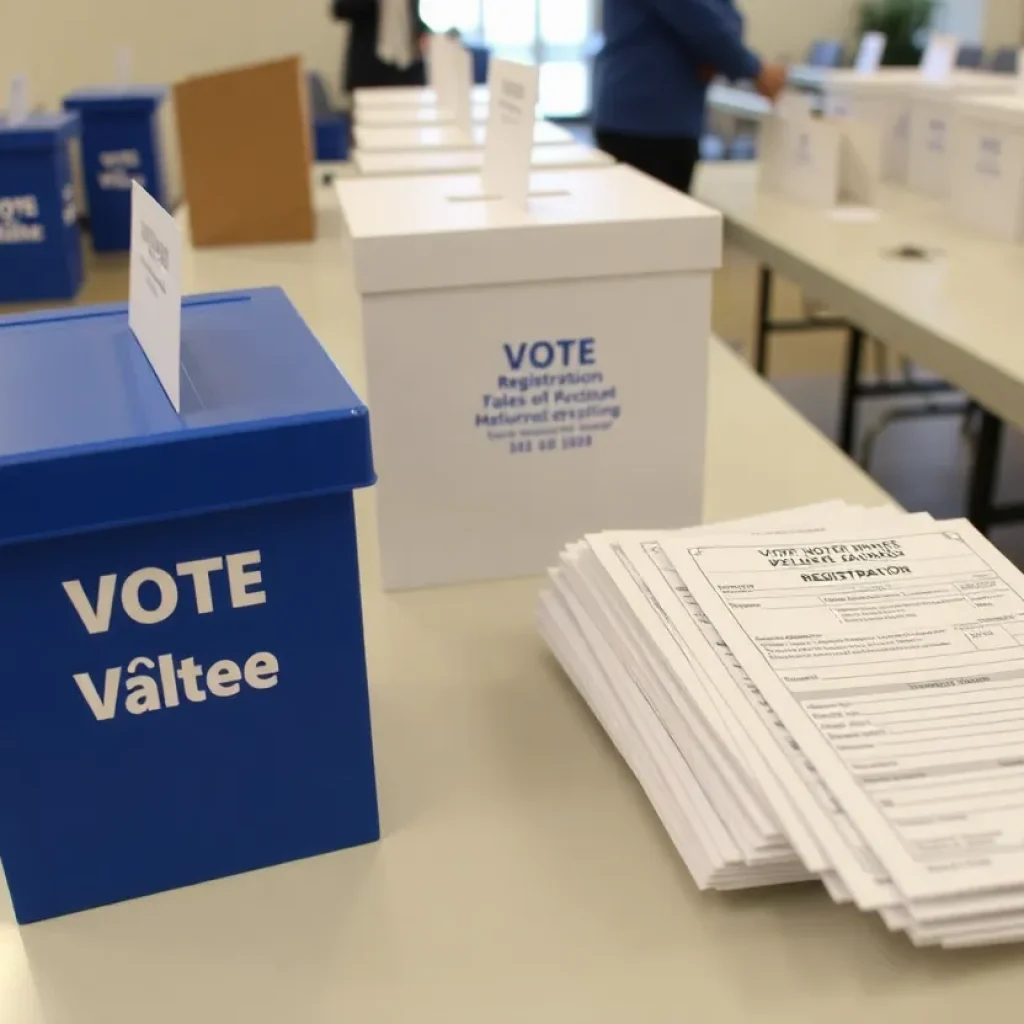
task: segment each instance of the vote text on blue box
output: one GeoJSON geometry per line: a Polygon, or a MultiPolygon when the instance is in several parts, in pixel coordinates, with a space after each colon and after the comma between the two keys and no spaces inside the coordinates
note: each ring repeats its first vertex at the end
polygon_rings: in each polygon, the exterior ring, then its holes
{"type": "Polygon", "coordinates": [[[136,179],[166,209],[170,202],[163,144],[157,113],[168,96],[164,86],[135,86],[81,89],[65,97],[64,108],[79,113],[82,123],[82,165],[89,211],[89,223],[94,248],[100,252],[129,250],[131,241],[131,182],[136,179]]]}
{"type": "Polygon", "coordinates": [[[0,717],[0,850],[18,921],[25,923],[373,841],[379,837],[365,664],[352,490],[374,482],[367,412],[280,290],[188,298],[183,307],[182,414],[174,412],[118,306],[0,319],[0,641],[4,654],[5,714],[0,717]]]}
{"type": "Polygon", "coordinates": [[[80,288],[83,274],[81,248],[68,143],[79,132],[79,120],[76,114],[47,115],[37,114],[15,125],[0,120],[0,303],[24,303],[73,298],[80,288]]]}

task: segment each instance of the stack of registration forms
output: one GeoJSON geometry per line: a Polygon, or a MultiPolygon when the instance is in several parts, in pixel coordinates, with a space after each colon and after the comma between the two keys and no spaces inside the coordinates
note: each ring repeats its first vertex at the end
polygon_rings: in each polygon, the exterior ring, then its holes
{"type": "Polygon", "coordinates": [[[565,549],[539,602],[541,633],[639,781],[699,887],[726,890],[819,878],[834,899],[874,913],[919,945],[972,946],[1024,940],[1024,577],[968,523],[832,503],[722,525],[672,532],[591,535],[565,549]]]}

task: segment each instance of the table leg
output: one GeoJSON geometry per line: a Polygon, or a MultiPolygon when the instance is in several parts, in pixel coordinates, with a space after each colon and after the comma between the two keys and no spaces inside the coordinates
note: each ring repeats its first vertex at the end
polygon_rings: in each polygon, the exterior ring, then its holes
{"type": "Polygon", "coordinates": [[[770,330],[770,320],[772,285],[772,271],[767,265],[761,265],[759,269],[758,304],[758,317],[755,350],[755,365],[758,375],[767,376],[768,342],[770,330]]]}
{"type": "Polygon", "coordinates": [[[852,455],[855,441],[856,421],[856,407],[865,333],[859,328],[850,326],[847,349],[847,362],[841,398],[839,433],[839,445],[846,454],[852,455]]]}
{"type": "Polygon", "coordinates": [[[969,487],[968,516],[979,532],[986,533],[993,523],[994,497],[998,465],[1004,427],[1003,421],[986,410],[981,411],[981,424],[977,439],[974,463],[969,487]]]}

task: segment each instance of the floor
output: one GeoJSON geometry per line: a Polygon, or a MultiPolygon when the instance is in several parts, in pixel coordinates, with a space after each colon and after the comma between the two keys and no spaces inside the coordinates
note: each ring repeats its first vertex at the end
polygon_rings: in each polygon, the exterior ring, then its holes
{"type": "MultiPolygon", "coordinates": [[[[943,517],[960,516],[964,511],[970,449],[960,416],[899,421],[881,432],[875,443],[870,468],[874,477],[903,507],[943,517]]],[[[770,377],[780,392],[826,435],[835,439],[844,338],[841,333],[825,331],[778,337],[771,344],[770,377]]],[[[756,263],[739,250],[727,247],[723,267],[716,279],[713,326],[718,335],[749,355],[752,351],[756,316],[756,263]]],[[[122,256],[104,257],[88,256],[87,282],[76,305],[127,300],[127,258],[122,256]]],[[[1003,459],[1001,500],[1024,500],[1024,436],[1010,434],[1003,459]]],[[[1024,568],[1024,524],[997,528],[991,538],[1016,563],[1024,568]]],[[[805,298],[787,281],[776,279],[774,315],[797,316],[805,310],[805,298]]],[[[888,400],[862,403],[860,439],[870,432],[883,414],[901,403],[888,400]]],[[[868,363],[874,372],[896,372],[900,366],[895,358],[880,347],[868,363]]]]}

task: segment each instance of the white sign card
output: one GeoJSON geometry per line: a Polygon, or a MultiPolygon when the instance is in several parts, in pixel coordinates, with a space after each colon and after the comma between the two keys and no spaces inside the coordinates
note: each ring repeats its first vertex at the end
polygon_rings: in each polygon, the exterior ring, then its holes
{"type": "Polygon", "coordinates": [[[146,355],[175,410],[181,412],[181,305],[182,251],[180,231],[172,216],[137,183],[133,181],[129,297],[129,326],[146,355]]]}
{"type": "Polygon", "coordinates": [[[534,127],[539,93],[539,69],[535,66],[493,58],[490,63],[488,82],[490,101],[482,178],[483,189],[486,194],[499,196],[525,209],[527,203],[532,156],[534,127]]]}
{"type": "Polygon", "coordinates": [[[876,73],[883,58],[887,43],[887,37],[885,33],[877,32],[867,32],[862,36],[855,63],[855,72],[860,75],[870,75],[876,73]]]}
{"type": "Polygon", "coordinates": [[[28,76],[22,72],[11,77],[9,88],[9,94],[7,108],[7,120],[10,125],[22,124],[29,116],[29,87],[28,76]]]}
{"type": "Polygon", "coordinates": [[[131,84],[133,73],[133,52],[131,47],[127,46],[122,46],[117,49],[115,57],[115,84],[123,88],[131,84]]]}
{"type": "Polygon", "coordinates": [[[959,40],[956,35],[939,33],[933,33],[930,37],[920,64],[920,73],[925,80],[934,82],[943,81],[949,78],[955,66],[959,47],[959,40]]]}

